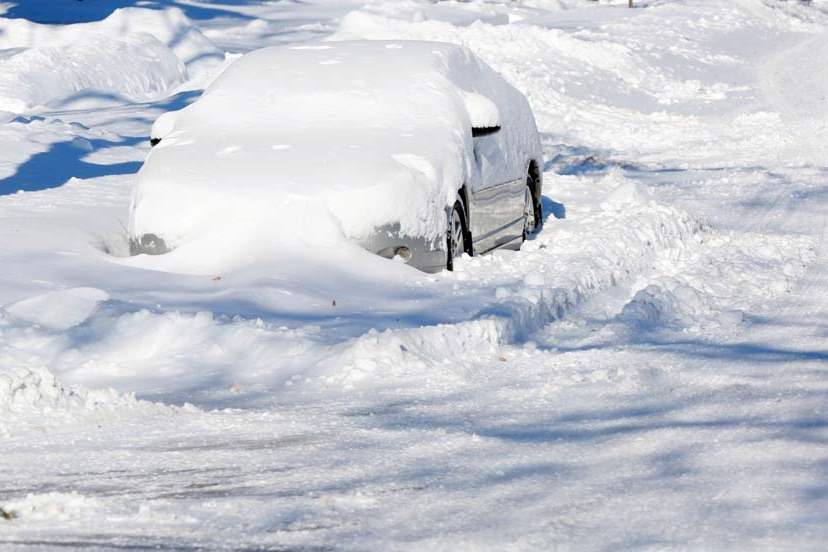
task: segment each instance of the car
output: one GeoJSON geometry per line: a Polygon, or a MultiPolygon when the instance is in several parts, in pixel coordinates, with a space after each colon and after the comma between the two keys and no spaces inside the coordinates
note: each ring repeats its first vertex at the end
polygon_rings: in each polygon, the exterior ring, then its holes
{"type": "Polygon", "coordinates": [[[181,110],[165,113],[155,121],[151,134],[152,148],[139,173],[130,212],[130,247],[133,254],[167,254],[192,242],[244,228],[256,228],[248,238],[285,243],[330,243],[335,235],[383,257],[395,259],[427,273],[450,269],[461,254],[479,255],[501,248],[516,249],[542,226],[542,150],[534,117],[526,97],[465,46],[437,42],[357,40],[264,48],[240,57],[209,85],[201,97],[181,110]]]}

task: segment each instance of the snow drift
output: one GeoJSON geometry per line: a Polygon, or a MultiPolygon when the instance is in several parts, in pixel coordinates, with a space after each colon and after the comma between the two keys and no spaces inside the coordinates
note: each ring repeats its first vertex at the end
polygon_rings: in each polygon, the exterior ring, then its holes
{"type": "Polygon", "coordinates": [[[84,91],[110,98],[143,101],[164,95],[190,78],[216,68],[225,58],[191,23],[179,9],[153,10],[128,8],[117,10],[103,21],[57,26],[44,25],[23,20],[0,20],[0,79],[0,110],[18,113],[29,111],[84,91]]]}
{"type": "Polygon", "coordinates": [[[115,39],[102,35],[94,36],[84,41],[64,47],[49,47],[29,49],[0,62],[0,110],[21,113],[45,105],[54,100],[66,98],[76,93],[88,90],[106,95],[119,95],[132,100],[143,100],[159,95],[184,82],[186,75],[185,67],[172,51],[149,34],[133,34],[121,39],[115,39]]]}

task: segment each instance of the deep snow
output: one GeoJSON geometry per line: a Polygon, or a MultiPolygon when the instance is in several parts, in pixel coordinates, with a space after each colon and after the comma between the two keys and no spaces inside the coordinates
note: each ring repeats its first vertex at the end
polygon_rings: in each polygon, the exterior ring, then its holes
{"type": "Polygon", "coordinates": [[[158,2],[121,11],[83,6],[76,25],[57,23],[35,3],[4,2],[0,90],[8,83],[34,82],[50,63],[75,62],[70,71],[48,71],[47,86],[9,86],[0,116],[0,542],[11,550],[64,546],[276,549],[275,550],[821,549],[828,535],[826,332],[828,178],[828,2],[645,0],[629,11],[622,1],[528,0],[522,2],[158,2]],[[518,251],[462,260],[455,273],[425,275],[354,249],[323,247],[290,263],[266,250],[228,252],[228,266],[199,276],[145,269],[128,254],[125,223],[152,122],[163,112],[186,107],[236,54],[274,44],[315,44],[323,39],[439,40],[465,44],[528,96],[544,139],[545,230],[518,251]],[[147,52],[157,52],[156,73],[147,73],[147,52]]]}

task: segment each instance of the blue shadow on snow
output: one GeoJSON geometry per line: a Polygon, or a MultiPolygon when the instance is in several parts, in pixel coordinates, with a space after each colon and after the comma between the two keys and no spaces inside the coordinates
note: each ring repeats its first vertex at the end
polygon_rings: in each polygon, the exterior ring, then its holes
{"type": "MultiPolygon", "coordinates": [[[[19,166],[13,175],[0,180],[0,196],[15,193],[19,191],[36,191],[59,187],[73,177],[84,179],[106,176],[130,174],[136,173],[140,168],[142,163],[137,161],[108,164],[98,164],[82,160],[85,156],[92,152],[113,147],[125,147],[134,146],[149,139],[149,128],[153,121],[139,116],[138,120],[147,125],[147,137],[126,137],[116,141],[75,137],[51,144],[48,150],[35,154],[19,166]]],[[[160,113],[182,109],[197,99],[202,94],[200,89],[177,94],[161,101],[144,104],[156,108],[160,113]]],[[[116,96],[86,89],[63,101],[63,108],[77,100],[90,98],[118,100],[116,96]]],[[[18,117],[12,122],[23,123],[46,120],[43,116],[18,117]]],[[[97,126],[107,126],[108,121],[97,126]]]]}
{"type": "Polygon", "coordinates": [[[143,137],[130,137],[116,142],[99,139],[89,140],[75,138],[51,144],[48,150],[35,154],[19,166],[14,174],[0,180],[0,195],[12,194],[21,191],[38,191],[58,187],[66,183],[70,178],[75,177],[83,179],[114,175],[120,175],[136,173],[142,164],[138,161],[109,164],[98,164],[84,161],[83,157],[96,150],[119,146],[133,146],[145,140],[143,137]]]}
{"type": "MultiPolygon", "coordinates": [[[[174,7],[181,9],[188,18],[195,20],[206,20],[218,18],[252,19],[252,17],[236,12],[224,9],[220,6],[211,7],[212,0],[203,0],[197,5],[180,2],[176,0],[13,0],[3,17],[11,19],[24,19],[38,23],[51,24],[67,24],[98,21],[105,19],[117,9],[132,7],[138,7],[159,10],[174,7]]],[[[248,0],[221,0],[220,5],[245,5],[255,3],[248,0]]]]}

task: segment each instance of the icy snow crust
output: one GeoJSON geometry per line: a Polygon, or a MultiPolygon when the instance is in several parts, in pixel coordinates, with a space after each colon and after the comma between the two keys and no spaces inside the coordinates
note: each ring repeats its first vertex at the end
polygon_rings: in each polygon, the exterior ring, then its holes
{"type": "MultiPolygon", "coordinates": [[[[382,225],[399,223],[403,234],[439,241],[446,233],[446,208],[452,206],[461,185],[476,191],[480,185],[464,97],[480,94],[495,102],[500,114],[507,166],[496,176],[502,182],[522,177],[531,160],[541,163],[540,145],[531,111],[524,97],[466,49],[451,44],[408,41],[347,41],[308,46],[275,47],[253,52],[233,63],[193,105],[159,120],[154,129],[166,134],[141,168],[129,233],[134,236],[150,233],[161,236],[172,249],[193,240],[215,242],[214,236],[252,229],[254,240],[288,243],[304,242],[308,246],[335,243],[341,235],[358,241],[382,225]]],[[[496,124],[496,113],[488,116],[496,124]]]]}
{"type": "MultiPolygon", "coordinates": [[[[44,67],[93,40],[119,41],[138,31],[150,34],[186,66],[188,81],[140,101],[84,92],[0,118],[0,549],[129,548],[324,550],[821,550],[828,539],[825,473],[828,280],[826,161],[828,157],[828,1],[639,2],[566,0],[509,2],[348,1],[207,3],[175,0],[182,11],[135,9],[126,17],[103,2],[77,3],[107,19],[80,24],[36,25],[20,19],[1,19],[4,60],[54,48],[44,67]],[[184,258],[166,267],[128,256],[126,217],[153,120],[191,104],[212,72],[194,74],[198,58],[219,61],[272,45],[324,47],[323,39],[437,40],[464,44],[528,97],[543,135],[546,224],[520,251],[460,259],[455,272],[430,275],[340,245],[340,228],[331,247],[223,247],[221,240],[181,248],[207,275],[181,274],[184,258]],[[205,262],[218,246],[223,262],[205,262]]],[[[137,61],[92,74],[124,77],[148,69],[137,61]]],[[[67,89],[50,80],[38,93],[56,99],[67,89]]],[[[273,152],[288,152],[291,144],[273,142],[273,152]]],[[[18,14],[33,3],[8,3],[18,14]]],[[[0,77],[24,80],[24,70],[0,77]]]]}

